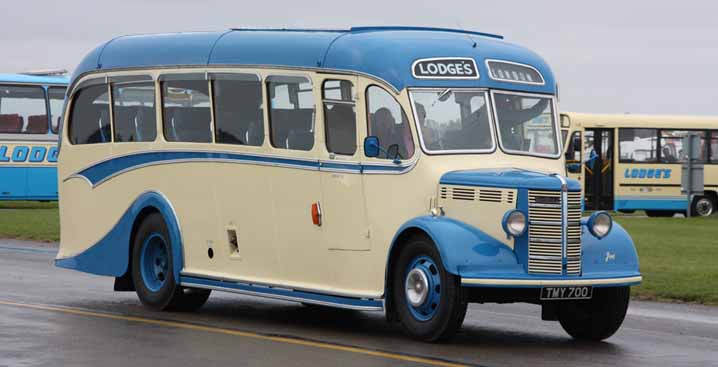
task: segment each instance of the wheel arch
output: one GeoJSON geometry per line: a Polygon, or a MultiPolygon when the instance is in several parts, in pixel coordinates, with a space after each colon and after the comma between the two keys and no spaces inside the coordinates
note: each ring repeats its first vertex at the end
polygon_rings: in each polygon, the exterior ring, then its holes
{"type": "Polygon", "coordinates": [[[112,276],[116,277],[116,283],[115,287],[119,290],[126,290],[126,277],[130,269],[130,263],[131,249],[134,232],[142,219],[150,213],[156,211],[161,214],[168,228],[172,242],[173,264],[173,273],[179,280],[179,272],[184,267],[183,256],[182,238],[178,218],[173,207],[167,197],[156,191],[148,191],[139,195],[118,220],[116,224],[97,242],[79,254],[73,257],[56,260],[56,265],[62,267],[86,272],[99,275],[112,276]]]}
{"type": "Polygon", "coordinates": [[[499,259],[506,263],[516,263],[516,258],[512,249],[496,239],[474,227],[461,221],[445,217],[421,216],[412,219],[403,224],[396,233],[392,240],[387,256],[385,272],[385,285],[384,296],[388,319],[392,319],[394,310],[391,297],[394,264],[398,255],[405,246],[409,238],[413,235],[419,234],[424,235],[431,239],[438,252],[441,259],[441,263],[445,270],[452,275],[461,276],[462,268],[482,267],[494,263],[499,259]]]}

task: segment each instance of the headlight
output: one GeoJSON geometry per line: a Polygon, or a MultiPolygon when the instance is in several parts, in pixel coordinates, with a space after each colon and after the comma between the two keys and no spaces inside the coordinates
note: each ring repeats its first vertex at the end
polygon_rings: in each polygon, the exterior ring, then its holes
{"type": "Polygon", "coordinates": [[[599,239],[604,237],[609,234],[612,227],[612,219],[608,213],[601,211],[592,214],[589,219],[587,225],[591,233],[599,239]]]}
{"type": "Polygon", "coordinates": [[[526,229],[526,217],[524,213],[518,210],[514,209],[509,211],[505,214],[502,222],[505,232],[509,235],[516,237],[522,236],[526,229]]]}

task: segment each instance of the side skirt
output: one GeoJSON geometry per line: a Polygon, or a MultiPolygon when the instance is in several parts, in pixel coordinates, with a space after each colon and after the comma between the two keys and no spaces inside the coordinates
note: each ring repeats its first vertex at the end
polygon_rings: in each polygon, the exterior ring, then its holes
{"type": "Polygon", "coordinates": [[[357,310],[370,311],[379,311],[383,310],[383,301],[376,299],[356,298],[323,294],[277,287],[220,280],[180,275],[180,286],[208,289],[275,299],[320,305],[325,306],[357,310]]]}

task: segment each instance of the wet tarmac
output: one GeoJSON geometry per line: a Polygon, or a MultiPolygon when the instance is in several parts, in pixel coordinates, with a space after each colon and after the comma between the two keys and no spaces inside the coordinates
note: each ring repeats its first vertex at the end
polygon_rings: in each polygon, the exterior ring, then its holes
{"type": "Polygon", "coordinates": [[[558,323],[540,321],[540,307],[524,304],[496,305],[471,305],[463,328],[454,340],[442,344],[426,344],[406,338],[398,326],[385,323],[382,313],[319,309],[292,303],[253,298],[214,292],[206,306],[194,313],[153,312],[141,306],[134,293],[112,292],[113,279],[56,268],[52,263],[56,249],[54,245],[0,239],[0,366],[286,366],[520,366],[718,366],[718,307],[640,302],[632,302],[625,324],[616,335],[602,343],[576,343],[565,334],[558,323]]]}

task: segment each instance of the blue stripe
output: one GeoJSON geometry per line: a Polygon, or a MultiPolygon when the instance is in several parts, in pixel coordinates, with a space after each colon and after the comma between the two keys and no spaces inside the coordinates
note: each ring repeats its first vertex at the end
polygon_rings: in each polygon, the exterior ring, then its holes
{"type": "Polygon", "coordinates": [[[110,159],[96,164],[81,171],[76,174],[85,178],[94,186],[122,172],[146,165],[168,163],[175,161],[215,161],[270,165],[281,165],[304,169],[325,170],[340,169],[354,173],[371,172],[402,172],[412,168],[407,166],[387,165],[364,165],[356,163],[321,163],[317,160],[308,160],[278,157],[274,157],[245,154],[218,152],[184,151],[164,151],[162,152],[148,152],[131,154],[110,159]]]}
{"type": "Polygon", "coordinates": [[[185,276],[180,276],[181,284],[192,285],[190,284],[208,286],[229,289],[268,295],[266,296],[279,296],[334,304],[355,307],[362,307],[383,308],[382,302],[378,300],[346,297],[321,294],[287,289],[253,285],[242,283],[185,276]]]}
{"type": "Polygon", "coordinates": [[[687,199],[676,198],[656,199],[631,199],[619,197],[614,198],[614,210],[686,210],[688,205],[687,199]]]}

